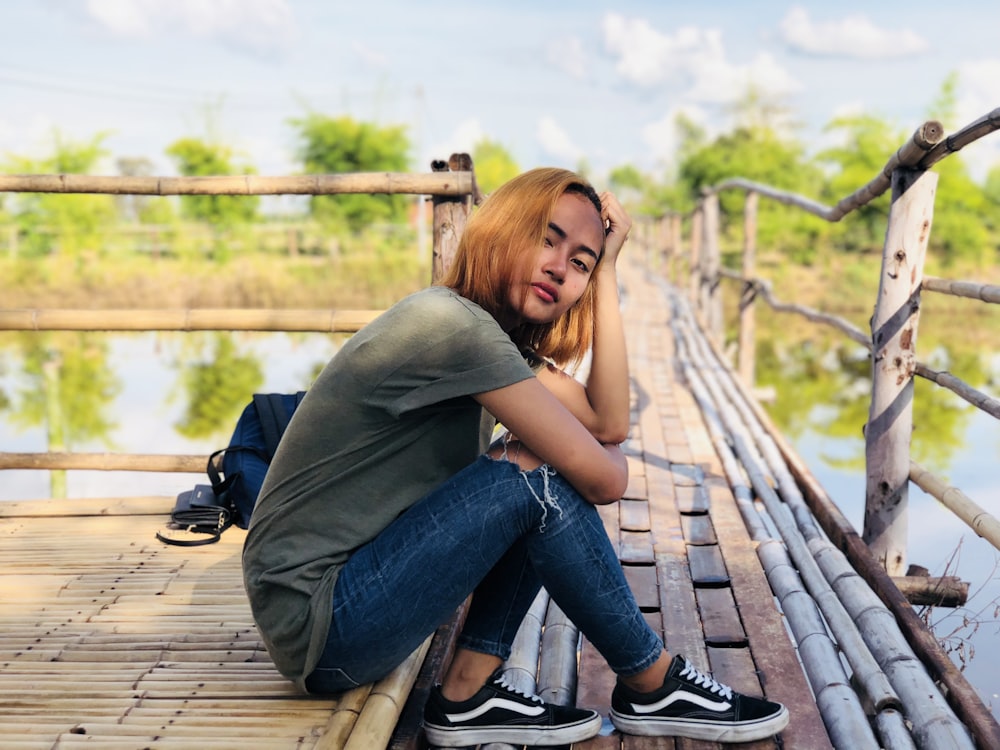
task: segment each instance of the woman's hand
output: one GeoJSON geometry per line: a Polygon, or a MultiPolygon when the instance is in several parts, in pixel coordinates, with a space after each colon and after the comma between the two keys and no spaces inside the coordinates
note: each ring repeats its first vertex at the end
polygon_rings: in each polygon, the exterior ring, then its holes
{"type": "Polygon", "coordinates": [[[632,225],[632,221],[629,215],[621,205],[616,197],[611,192],[604,192],[599,195],[602,207],[601,215],[606,225],[605,256],[605,262],[613,267],[623,246],[632,225]]]}

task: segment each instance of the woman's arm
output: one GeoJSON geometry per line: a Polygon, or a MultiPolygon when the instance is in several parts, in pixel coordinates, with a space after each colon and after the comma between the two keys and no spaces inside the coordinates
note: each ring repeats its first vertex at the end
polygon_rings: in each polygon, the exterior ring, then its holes
{"type": "Polygon", "coordinates": [[[562,404],[559,399],[536,378],[530,378],[509,386],[475,395],[475,399],[510,430],[524,446],[516,459],[523,469],[531,470],[541,463],[547,463],[564,476],[585,499],[594,504],[603,504],[618,501],[625,492],[628,481],[628,470],[625,456],[617,445],[603,445],[595,439],[581,421],[562,404]]]}
{"type": "Polygon", "coordinates": [[[618,444],[627,438],[630,422],[629,375],[624,333],[620,310],[616,264],[631,225],[631,219],[614,196],[608,192],[600,195],[603,210],[601,215],[608,223],[604,255],[597,272],[595,332],[589,374],[585,386],[554,366],[545,366],[538,374],[538,380],[556,396],[599,442],[618,444]]]}

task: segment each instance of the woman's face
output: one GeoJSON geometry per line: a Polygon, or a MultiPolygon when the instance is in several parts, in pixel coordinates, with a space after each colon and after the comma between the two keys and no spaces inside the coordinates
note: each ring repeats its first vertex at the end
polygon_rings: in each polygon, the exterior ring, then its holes
{"type": "Polygon", "coordinates": [[[564,314],[582,297],[602,251],[604,239],[604,227],[600,216],[589,199],[576,193],[564,193],[555,204],[545,234],[541,252],[534,258],[531,273],[520,273],[514,277],[520,280],[510,288],[508,300],[511,310],[517,317],[516,324],[527,322],[535,324],[548,324],[564,314]]]}

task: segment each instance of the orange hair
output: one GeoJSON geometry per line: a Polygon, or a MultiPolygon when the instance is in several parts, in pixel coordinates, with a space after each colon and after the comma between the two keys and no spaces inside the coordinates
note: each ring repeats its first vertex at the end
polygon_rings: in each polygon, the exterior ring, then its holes
{"type": "MultiPolygon", "coordinates": [[[[440,283],[478,304],[496,318],[501,320],[509,305],[508,290],[519,280],[515,276],[531,266],[524,261],[535,259],[541,251],[551,214],[558,199],[565,193],[578,194],[591,201],[600,216],[600,201],[593,187],[575,172],[554,168],[537,168],[521,174],[491,193],[470,219],[461,237],[454,261],[440,283]]],[[[510,331],[511,339],[521,349],[552,360],[561,366],[581,361],[592,343],[596,294],[594,280],[598,269],[596,265],[583,296],[568,312],[555,321],[544,325],[524,323],[510,331]]]]}

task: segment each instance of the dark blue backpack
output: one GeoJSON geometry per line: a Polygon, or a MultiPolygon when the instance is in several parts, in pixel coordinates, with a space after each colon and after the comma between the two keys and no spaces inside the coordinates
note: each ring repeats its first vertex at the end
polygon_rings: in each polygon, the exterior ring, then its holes
{"type": "Polygon", "coordinates": [[[227,448],[217,451],[209,457],[207,471],[213,490],[221,505],[230,508],[233,522],[241,528],[248,528],[251,515],[268,468],[280,440],[292,416],[305,394],[302,390],[293,394],[254,394],[252,402],[246,406],[237,423],[227,448]],[[221,456],[221,476],[219,470],[218,456],[221,456]]]}
{"type": "Polygon", "coordinates": [[[168,527],[171,531],[157,532],[157,538],[169,544],[192,546],[212,543],[219,540],[221,533],[233,523],[242,528],[247,528],[266,473],[277,446],[292,416],[305,394],[302,390],[293,394],[254,394],[252,402],[246,406],[238,420],[228,446],[211,454],[206,467],[211,485],[197,484],[194,489],[179,494],[168,527]]]}

